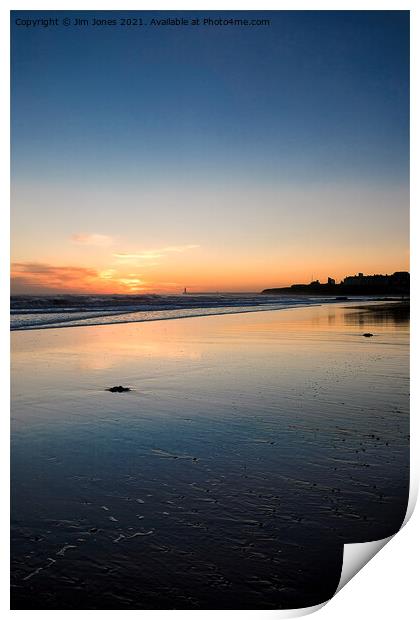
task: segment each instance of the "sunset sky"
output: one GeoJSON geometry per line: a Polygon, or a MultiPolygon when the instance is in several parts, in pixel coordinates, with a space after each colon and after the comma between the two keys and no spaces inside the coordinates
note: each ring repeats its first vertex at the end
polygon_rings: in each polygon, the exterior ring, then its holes
{"type": "MultiPolygon", "coordinates": [[[[408,269],[409,147],[409,12],[254,12],[254,17],[271,19],[271,27],[70,27],[27,28],[14,25],[16,18],[63,17],[127,17],[134,12],[12,12],[12,293],[100,292],[104,293],[179,292],[186,286],[191,291],[252,291],[330,276],[339,279],[354,272],[383,273],[408,269]]],[[[146,21],[171,13],[136,13],[146,21]]],[[[221,12],[214,16],[251,17],[243,12],[221,12]]],[[[204,13],[183,12],[183,17],[204,17],[204,13]]]]}

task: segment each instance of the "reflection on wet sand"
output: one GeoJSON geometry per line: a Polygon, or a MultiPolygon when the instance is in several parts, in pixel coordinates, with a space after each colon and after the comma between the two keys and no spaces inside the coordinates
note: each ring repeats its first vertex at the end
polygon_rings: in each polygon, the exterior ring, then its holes
{"type": "Polygon", "coordinates": [[[342,543],[378,539],[395,533],[404,518],[409,480],[408,355],[408,321],[394,318],[400,310],[341,303],[280,311],[143,323],[13,333],[12,482],[12,608],[28,609],[271,609],[315,605],[331,596],[340,578],[342,543]],[[130,385],[133,391],[113,394],[103,389],[111,385],[130,385]],[[375,337],[361,337],[366,324],[375,337]]]}
{"type": "Polygon", "coordinates": [[[347,325],[358,325],[362,327],[369,325],[386,325],[388,328],[397,326],[399,327],[408,326],[410,318],[410,304],[407,300],[402,302],[382,303],[354,307],[344,314],[344,320],[347,325]]]}

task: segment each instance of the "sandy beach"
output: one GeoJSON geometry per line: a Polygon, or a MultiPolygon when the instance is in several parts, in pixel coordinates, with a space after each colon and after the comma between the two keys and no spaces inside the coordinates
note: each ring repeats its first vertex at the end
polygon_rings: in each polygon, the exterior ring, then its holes
{"type": "Polygon", "coordinates": [[[408,496],[409,468],[408,368],[409,325],[406,305],[352,302],[280,310],[155,322],[12,332],[12,609],[275,609],[316,605],[332,596],[339,581],[343,543],[376,540],[397,532],[404,518],[408,496]],[[112,394],[105,388],[119,384],[133,388],[130,392],[112,394]]]}

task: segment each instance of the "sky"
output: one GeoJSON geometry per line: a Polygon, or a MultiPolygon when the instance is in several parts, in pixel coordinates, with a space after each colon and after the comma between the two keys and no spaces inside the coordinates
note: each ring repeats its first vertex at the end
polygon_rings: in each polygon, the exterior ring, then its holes
{"type": "Polygon", "coordinates": [[[210,12],[210,17],[270,19],[270,26],[151,26],[151,18],[207,18],[207,12],[13,11],[12,16],[11,106],[12,110],[12,294],[125,293],[199,291],[259,291],[265,288],[331,277],[339,279],[354,273],[390,273],[409,268],[409,11],[334,11],[210,12]],[[93,18],[119,20],[123,17],[143,18],[144,26],[94,26],[93,18]],[[21,26],[16,21],[58,17],[59,26],[21,26]],[[76,17],[89,20],[88,26],[73,25],[76,17]],[[71,19],[71,26],[63,25],[64,16],[71,19]]]}

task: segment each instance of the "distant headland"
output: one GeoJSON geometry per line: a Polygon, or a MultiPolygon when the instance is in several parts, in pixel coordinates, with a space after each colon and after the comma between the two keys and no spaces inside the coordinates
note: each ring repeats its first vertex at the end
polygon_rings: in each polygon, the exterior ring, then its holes
{"type": "Polygon", "coordinates": [[[345,277],[341,282],[337,283],[333,278],[329,277],[326,283],[320,283],[319,279],[307,284],[294,284],[289,287],[264,289],[261,294],[305,294],[316,295],[320,294],[325,295],[353,296],[368,295],[409,295],[410,289],[410,276],[409,272],[402,271],[396,272],[391,275],[365,275],[361,272],[356,275],[345,277]]]}

